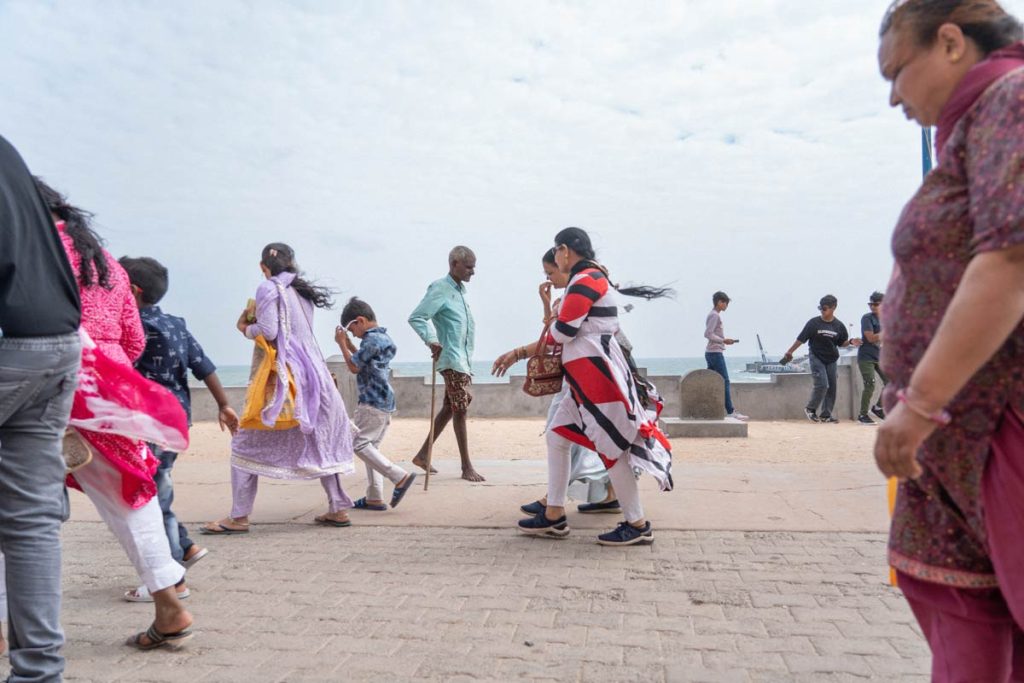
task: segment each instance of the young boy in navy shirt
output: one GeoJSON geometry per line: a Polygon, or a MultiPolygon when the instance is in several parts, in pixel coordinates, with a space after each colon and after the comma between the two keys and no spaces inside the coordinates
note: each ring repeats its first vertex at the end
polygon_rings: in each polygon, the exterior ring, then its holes
{"type": "MultiPolygon", "coordinates": [[[[141,375],[169,389],[177,397],[188,417],[191,426],[191,403],[188,381],[189,370],[199,380],[205,383],[219,408],[218,421],[222,430],[227,429],[233,434],[238,428],[238,416],[230,406],[213,364],[188,330],[184,319],[164,313],[157,305],[168,289],[168,271],[161,263],[149,257],[122,257],[119,262],[128,274],[146,334],[146,348],[134,366],[141,375]]],[[[186,568],[191,567],[209,552],[193,543],[184,525],[180,524],[171,508],[174,496],[171,471],[178,454],[149,443],[148,445],[161,463],[154,477],[172,556],[186,568]]],[[[146,597],[144,587],[134,591],[140,600],[146,597]]]]}
{"type": "Polygon", "coordinates": [[[397,507],[417,476],[398,467],[381,454],[378,449],[389,427],[392,415],[396,408],[394,394],[389,382],[389,365],[396,352],[396,346],[384,328],[378,326],[374,312],[366,302],[353,296],[343,309],[335,338],[341,349],[349,370],[357,376],[358,403],[353,416],[353,422],[359,431],[353,444],[356,455],[366,464],[368,481],[367,495],[354,503],[356,508],[378,511],[389,509],[383,500],[383,478],[387,477],[395,486],[390,503],[392,508],[397,507]],[[362,341],[358,350],[348,336],[349,331],[362,341]]]}

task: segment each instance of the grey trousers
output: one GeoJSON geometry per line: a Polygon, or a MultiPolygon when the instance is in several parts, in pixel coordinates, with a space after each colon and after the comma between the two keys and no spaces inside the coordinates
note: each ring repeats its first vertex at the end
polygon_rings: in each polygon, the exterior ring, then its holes
{"type": "Polygon", "coordinates": [[[358,404],[353,415],[353,422],[359,431],[354,440],[353,446],[355,454],[366,464],[368,484],[366,495],[367,500],[383,500],[383,480],[386,476],[395,486],[406,477],[407,472],[387,459],[379,450],[391,422],[391,414],[364,404],[358,404]]]}
{"type": "Polygon", "coordinates": [[[60,528],[67,512],[63,485],[65,468],[61,450],[62,437],[69,417],[81,354],[80,339],[77,334],[36,338],[0,338],[0,549],[5,554],[11,675],[9,681],[16,683],[61,681],[65,662],[60,652],[64,639],[59,621],[61,601],[61,559],[60,528]]]}
{"type": "Polygon", "coordinates": [[[835,404],[837,391],[837,362],[825,363],[818,359],[813,353],[809,355],[811,372],[813,381],[813,389],[806,409],[818,412],[819,416],[831,416],[835,404]],[[817,411],[820,404],[821,410],[817,411]]]}

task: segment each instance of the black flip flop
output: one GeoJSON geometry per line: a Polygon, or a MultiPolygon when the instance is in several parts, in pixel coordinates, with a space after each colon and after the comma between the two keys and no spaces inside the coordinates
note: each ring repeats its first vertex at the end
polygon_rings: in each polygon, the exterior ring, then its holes
{"type": "Polygon", "coordinates": [[[217,530],[206,525],[199,527],[199,533],[206,535],[237,535],[249,533],[249,529],[234,529],[219,523],[216,523],[217,530]]]}

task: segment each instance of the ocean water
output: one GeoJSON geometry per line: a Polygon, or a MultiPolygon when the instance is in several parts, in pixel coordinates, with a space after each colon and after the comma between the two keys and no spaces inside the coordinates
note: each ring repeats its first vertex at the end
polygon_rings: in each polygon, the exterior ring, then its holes
{"type": "MultiPolygon", "coordinates": [[[[663,358],[637,358],[638,366],[646,370],[649,375],[681,375],[691,370],[707,368],[703,356],[697,357],[663,358]]],[[[752,357],[731,357],[726,355],[731,382],[749,382],[770,381],[770,375],[760,375],[746,372],[746,364],[760,359],[752,357]]],[[[250,369],[249,365],[225,365],[218,367],[217,373],[224,386],[243,386],[247,385],[250,369]]],[[[428,362],[392,362],[391,367],[395,376],[429,378],[432,365],[428,362]]],[[[492,361],[473,361],[474,382],[478,384],[507,383],[508,378],[494,378],[490,373],[492,361]]],[[[510,375],[525,375],[525,362],[521,362],[512,368],[510,375]]]]}

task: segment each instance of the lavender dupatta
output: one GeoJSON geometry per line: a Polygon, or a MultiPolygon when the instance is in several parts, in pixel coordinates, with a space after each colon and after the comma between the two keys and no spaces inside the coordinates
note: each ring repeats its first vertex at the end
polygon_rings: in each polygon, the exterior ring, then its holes
{"type": "MultiPolygon", "coordinates": [[[[275,346],[277,351],[275,368],[279,378],[288,377],[289,368],[296,384],[295,417],[302,433],[311,434],[316,427],[321,395],[321,387],[317,377],[317,361],[324,362],[318,348],[315,359],[311,350],[300,342],[294,332],[293,325],[307,325],[312,331],[312,304],[298,296],[291,286],[296,274],[284,272],[270,278],[260,285],[256,293],[256,322],[246,328],[246,336],[253,339],[260,334],[275,346]]],[[[274,425],[284,406],[289,383],[278,381],[272,401],[261,412],[261,421],[270,428],[274,425]]]]}

